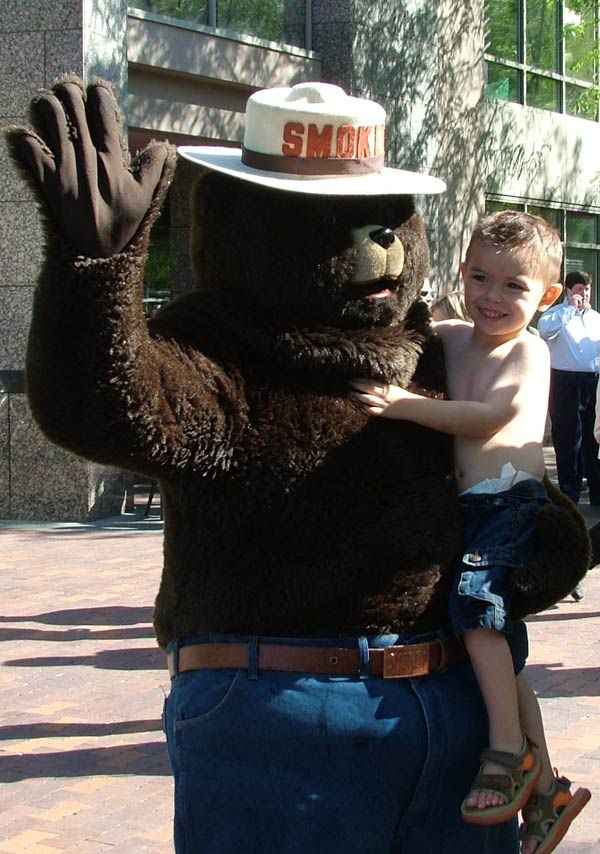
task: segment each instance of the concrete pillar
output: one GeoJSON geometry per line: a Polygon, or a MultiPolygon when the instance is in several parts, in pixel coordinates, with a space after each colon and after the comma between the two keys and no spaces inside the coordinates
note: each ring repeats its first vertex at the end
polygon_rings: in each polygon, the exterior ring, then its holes
{"type": "MultiPolygon", "coordinates": [[[[127,73],[125,36],[126,30],[126,2],[122,0],[0,0],[0,125],[27,124],[28,103],[36,91],[50,85],[58,75],[73,73],[87,77],[97,75],[114,81],[124,93],[127,73]]],[[[84,520],[109,515],[121,509],[123,475],[115,470],[93,465],[48,443],[33,421],[21,386],[16,378],[11,386],[0,382],[0,518],[84,520]]],[[[9,162],[3,138],[0,143],[0,370],[15,378],[23,370],[33,294],[42,258],[43,237],[35,201],[9,162]]]]}

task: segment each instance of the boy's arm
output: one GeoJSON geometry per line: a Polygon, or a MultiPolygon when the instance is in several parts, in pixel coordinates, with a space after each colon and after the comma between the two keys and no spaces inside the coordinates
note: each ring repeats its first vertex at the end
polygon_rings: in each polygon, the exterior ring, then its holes
{"type": "Polygon", "coordinates": [[[518,416],[525,407],[547,406],[547,383],[539,380],[548,376],[549,364],[547,352],[539,347],[517,345],[502,365],[493,381],[480,401],[467,401],[429,399],[397,387],[357,379],[352,384],[356,390],[354,396],[372,414],[394,419],[408,420],[439,431],[470,438],[485,438],[493,435],[518,416]]]}
{"type": "Polygon", "coordinates": [[[484,437],[494,435],[517,414],[514,404],[514,389],[508,388],[496,395],[492,401],[464,401],[429,399],[393,385],[383,385],[367,381],[355,380],[352,384],[356,391],[354,395],[372,415],[379,415],[386,418],[407,420],[443,432],[468,437],[484,437]]]}

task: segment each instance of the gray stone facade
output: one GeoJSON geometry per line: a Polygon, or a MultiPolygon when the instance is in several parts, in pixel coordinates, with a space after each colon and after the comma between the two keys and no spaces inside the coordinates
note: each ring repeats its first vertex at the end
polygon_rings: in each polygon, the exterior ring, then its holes
{"type": "MultiPolygon", "coordinates": [[[[27,106],[35,92],[51,84],[56,77],[66,73],[88,76],[100,75],[121,87],[125,98],[126,70],[125,21],[127,4],[120,0],[0,0],[0,122],[2,126],[27,123],[27,106]]],[[[123,474],[112,469],[94,465],[50,444],[34,424],[24,393],[0,390],[0,518],[82,520],[104,517],[120,511],[123,500],[123,474]]],[[[0,372],[23,370],[34,289],[42,258],[43,235],[33,197],[9,162],[3,138],[0,142],[0,347],[0,372]]]]}
{"type": "MultiPolygon", "coordinates": [[[[390,166],[428,171],[446,180],[448,191],[441,196],[420,198],[417,203],[427,225],[432,253],[432,269],[441,292],[455,286],[469,233],[484,209],[486,192],[514,198],[534,199],[600,212],[600,186],[596,165],[600,124],[500,101],[484,101],[484,0],[462,3],[451,0],[312,0],[312,51],[176,21],[168,22],[150,13],[127,8],[126,0],[0,0],[0,124],[23,123],[30,96],[61,74],[71,72],[110,79],[116,84],[127,121],[132,152],[154,137],[177,143],[236,143],[242,139],[246,98],[256,89],[320,79],[338,84],[352,94],[373,98],[385,106],[388,116],[386,154],[390,166]]],[[[82,520],[118,510],[123,496],[122,474],[89,464],[47,444],[33,423],[23,394],[0,393],[0,516],[82,520]]],[[[0,140],[0,371],[22,370],[34,288],[42,256],[42,233],[32,196],[16,175],[0,140]]],[[[181,162],[169,198],[169,236],[173,294],[193,286],[188,251],[190,214],[187,200],[194,167],[181,162]]],[[[286,13],[297,8],[286,0],[286,13]]]]}

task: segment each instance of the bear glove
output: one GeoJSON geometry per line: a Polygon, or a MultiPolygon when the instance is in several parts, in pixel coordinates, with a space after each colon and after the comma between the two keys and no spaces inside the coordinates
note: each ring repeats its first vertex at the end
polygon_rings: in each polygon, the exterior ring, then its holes
{"type": "Polygon", "coordinates": [[[552,503],[541,509],[536,520],[536,548],[534,558],[511,575],[512,594],[511,617],[517,619],[544,610],[569,594],[583,578],[591,560],[591,546],[586,524],[577,507],[545,476],[544,483],[552,503]]]}
{"type": "Polygon", "coordinates": [[[7,128],[6,132],[12,156],[48,213],[53,228],[76,255],[92,258],[107,258],[122,251],[136,235],[143,223],[151,225],[156,218],[174,171],[175,149],[167,143],[153,141],[128,165],[128,152],[122,141],[120,112],[111,85],[98,79],[86,89],[79,78],[70,76],[59,79],[49,91],[43,91],[32,101],[30,113],[34,131],[20,127],[7,128]]]}

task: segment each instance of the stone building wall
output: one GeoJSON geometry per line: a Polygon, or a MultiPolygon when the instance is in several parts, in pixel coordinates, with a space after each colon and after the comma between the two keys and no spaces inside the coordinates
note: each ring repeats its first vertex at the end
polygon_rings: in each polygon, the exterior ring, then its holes
{"type": "MultiPolygon", "coordinates": [[[[123,496],[123,475],[115,470],[96,466],[48,443],[34,423],[18,375],[24,370],[26,343],[35,286],[42,259],[43,235],[33,197],[9,162],[3,138],[0,142],[0,518],[85,520],[119,512],[123,496]]],[[[81,75],[100,75],[122,86],[126,80],[126,48],[125,41],[126,3],[121,0],[0,0],[0,125],[27,124],[27,105],[37,90],[49,86],[57,76],[69,72],[81,75]]]]}

